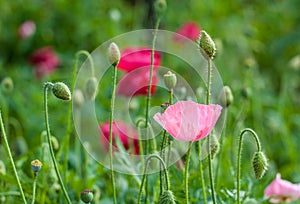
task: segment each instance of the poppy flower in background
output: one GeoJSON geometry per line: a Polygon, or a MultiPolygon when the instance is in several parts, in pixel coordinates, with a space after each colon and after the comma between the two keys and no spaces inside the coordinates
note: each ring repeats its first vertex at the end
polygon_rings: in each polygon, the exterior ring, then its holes
{"type": "MultiPolygon", "coordinates": [[[[148,92],[148,85],[150,76],[150,72],[149,67],[143,67],[127,73],[126,73],[120,80],[117,86],[117,93],[118,95],[122,95],[128,97],[139,95],[143,95],[147,96],[148,92]]],[[[151,93],[152,96],[155,93],[156,89],[157,79],[157,75],[155,70],[153,70],[152,76],[151,93]]]]}
{"type": "MultiPolygon", "coordinates": [[[[133,148],[133,152],[138,155],[139,151],[138,136],[136,129],[131,126],[130,126],[123,122],[119,121],[115,122],[113,122],[112,130],[113,140],[113,146],[117,147],[116,142],[116,137],[119,137],[119,139],[126,150],[133,148]]],[[[100,134],[100,140],[104,147],[107,152],[109,149],[109,129],[110,125],[109,122],[107,122],[100,125],[100,130],[103,134],[100,134]]]]}
{"type": "Polygon", "coordinates": [[[29,37],[35,33],[36,27],[35,23],[33,21],[29,20],[28,20],[24,22],[19,26],[18,31],[18,37],[22,39],[25,39],[29,37]]]}
{"type": "MultiPolygon", "coordinates": [[[[121,51],[121,58],[119,63],[118,66],[119,69],[124,71],[129,72],[138,68],[149,66],[151,65],[151,48],[143,47],[129,47],[121,51]]],[[[161,56],[159,52],[155,51],[154,54],[154,69],[160,66],[161,60],[161,56]]]]}
{"type": "Polygon", "coordinates": [[[166,109],[164,113],[156,113],[153,118],[157,122],[173,137],[178,140],[183,141],[190,141],[194,142],[204,138],[211,132],[215,125],[218,119],[221,114],[222,106],[213,104],[207,105],[200,104],[190,101],[178,101],[178,102],[170,106],[166,109]]]}
{"type": "MultiPolygon", "coordinates": [[[[199,37],[201,29],[196,22],[189,21],[187,22],[179,28],[176,32],[177,33],[180,35],[184,36],[194,41],[197,41],[199,37]]],[[[182,41],[183,39],[179,36],[175,36],[175,40],[178,41],[182,41]]]]}
{"type": "Polygon", "coordinates": [[[271,203],[287,203],[300,199],[300,184],[294,184],[286,180],[282,180],[281,177],[282,176],[278,173],[276,176],[275,180],[273,180],[265,190],[265,196],[269,198],[271,203]]]}
{"type": "Polygon", "coordinates": [[[59,58],[52,47],[44,47],[37,50],[31,55],[30,59],[30,63],[34,66],[35,70],[35,73],[38,78],[42,78],[42,77],[55,71],[59,65],[60,64],[60,60],[59,58]]]}

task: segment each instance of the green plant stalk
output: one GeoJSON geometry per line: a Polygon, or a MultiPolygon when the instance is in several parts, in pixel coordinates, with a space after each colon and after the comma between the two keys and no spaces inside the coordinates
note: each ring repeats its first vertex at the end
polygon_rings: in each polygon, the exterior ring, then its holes
{"type": "Polygon", "coordinates": [[[189,169],[189,165],[191,153],[191,150],[193,142],[190,142],[188,150],[186,156],[185,169],[185,173],[184,171],[185,175],[184,177],[185,189],[185,203],[188,204],[189,204],[189,196],[188,179],[189,175],[188,173],[189,169]]]}
{"type": "Polygon", "coordinates": [[[141,183],[138,196],[138,204],[140,204],[141,197],[142,193],[143,186],[145,182],[146,178],[147,169],[150,161],[153,158],[155,158],[159,160],[161,165],[163,166],[164,171],[165,175],[166,189],[167,190],[171,189],[170,188],[168,173],[166,166],[163,160],[160,156],[156,155],[152,155],[147,158],[145,167],[142,180],[141,183]]]}
{"type": "Polygon", "coordinates": [[[241,167],[240,165],[241,161],[241,157],[242,147],[243,137],[244,133],[248,132],[252,133],[252,134],[255,139],[257,145],[258,151],[259,153],[261,150],[261,145],[258,137],[254,130],[250,129],[251,128],[247,128],[243,130],[242,130],[240,134],[239,141],[238,152],[237,169],[237,204],[241,203],[240,202],[240,173],[241,167]]]}
{"type": "Polygon", "coordinates": [[[44,103],[45,119],[46,127],[47,137],[50,153],[53,163],[56,173],[57,176],[62,189],[64,194],[65,198],[69,204],[71,204],[71,202],[64,185],[63,181],[59,172],[58,166],[56,161],[52,145],[51,141],[51,137],[49,124],[48,113],[48,107],[47,96],[47,92],[48,88],[52,86],[54,84],[47,82],[44,86],[44,103]]]}
{"type": "MultiPolygon", "coordinates": [[[[171,144],[170,135],[168,138],[168,149],[167,164],[167,170],[169,166],[169,161],[171,153],[171,144]]],[[[169,91],[169,104],[172,105],[173,103],[173,89],[169,91]]]]}
{"type": "Polygon", "coordinates": [[[37,176],[39,174],[35,173],[34,172],[34,177],[33,188],[32,203],[33,204],[35,203],[36,191],[37,176]]]}
{"type": "MultiPolygon", "coordinates": [[[[211,191],[212,196],[213,204],[216,204],[216,200],[214,184],[213,174],[212,165],[212,160],[210,152],[211,151],[210,142],[210,135],[207,136],[208,140],[208,153],[209,151],[208,158],[209,175],[211,191]]],[[[206,103],[207,105],[210,104],[211,86],[211,71],[212,73],[211,64],[211,59],[208,59],[207,61],[208,67],[208,71],[207,86],[206,103]]]]}
{"type": "MultiPolygon", "coordinates": [[[[169,143],[168,150],[168,155],[166,159],[165,154],[165,149],[168,137],[167,131],[165,129],[163,132],[163,139],[161,145],[161,156],[163,160],[167,160],[167,169],[168,167],[168,166],[170,154],[171,148],[169,143]]],[[[160,196],[163,192],[161,191],[163,190],[162,187],[163,175],[161,171],[163,170],[161,169],[160,170],[160,196]]],[[[173,94],[173,90],[169,90],[169,102],[170,106],[172,104],[173,94]]],[[[162,168],[162,166],[160,167],[162,168]]]]}
{"type": "Polygon", "coordinates": [[[117,204],[116,195],[116,191],[114,174],[113,165],[113,131],[112,133],[113,127],[114,110],[115,104],[116,85],[117,77],[117,65],[113,65],[113,69],[112,84],[112,91],[111,106],[109,124],[110,122],[109,135],[109,150],[110,160],[111,178],[112,186],[113,190],[113,194],[114,204],[117,204]]]}
{"type": "MultiPolygon", "coordinates": [[[[151,53],[150,70],[149,77],[148,90],[146,102],[146,106],[145,121],[145,126],[146,130],[148,128],[149,116],[150,107],[151,97],[151,88],[153,71],[154,63],[154,58],[155,44],[157,33],[159,26],[160,22],[160,18],[158,18],[155,26],[152,43],[151,53]]],[[[147,199],[148,195],[148,180],[146,179],[145,189],[146,193],[146,200],[149,200],[147,199]]],[[[146,155],[149,151],[148,149],[149,147],[148,142],[146,139],[145,143],[145,147],[146,155]]]]}
{"type": "Polygon", "coordinates": [[[200,140],[197,142],[198,146],[198,151],[199,165],[200,181],[201,179],[202,192],[203,196],[204,204],[207,204],[207,200],[206,189],[204,177],[203,172],[203,167],[201,157],[201,142],[200,140]]]}
{"type": "Polygon", "coordinates": [[[16,191],[10,191],[6,192],[0,192],[0,196],[20,196],[20,193],[16,191]]]}
{"type": "Polygon", "coordinates": [[[10,149],[7,138],[6,133],[4,127],[1,111],[0,112],[0,119],[1,131],[5,147],[8,154],[9,159],[11,163],[14,173],[18,186],[20,193],[24,203],[26,204],[27,203],[26,200],[18,175],[15,165],[10,149]]]}

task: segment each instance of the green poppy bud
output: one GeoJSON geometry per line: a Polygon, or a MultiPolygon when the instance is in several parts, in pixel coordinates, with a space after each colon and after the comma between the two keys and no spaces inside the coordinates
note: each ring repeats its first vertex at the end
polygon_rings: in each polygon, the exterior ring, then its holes
{"type": "Polygon", "coordinates": [[[83,191],[82,191],[80,196],[82,201],[85,203],[90,203],[93,199],[93,192],[90,190],[85,190],[83,191]]]}
{"type": "Polygon", "coordinates": [[[97,94],[98,90],[98,86],[97,79],[95,77],[91,77],[91,79],[90,77],[86,83],[85,88],[86,97],[90,100],[94,100],[97,94]]]}
{"type": "Polygon", "coordinates": [[[58,98],[63,100],[67,100],[67,101],[71,100],[71,93],[67,85],[62,82],[57,82],[53,84],[52,89],[53,94],[58,98]]]}
{"type": "Polygon", "coordinates": [[[210,150],[211,158],[214,159],[214,158],[219,152],[220,148],[220,144],[217,138],[213,133],[210,137],[211,137],[210,146],[210,150]]]}
{"type": "Polygon", "coordinates": [[[200,50],[203,56],[207,59],[213,59],[216,53],[216,47],[214,42],[207,32],[202,30],[200,33],[199,42],[199,44],[200,50]]]}
{"type": "Polygon", "coordinates": [[[10,77],[6,77],[2,80],[1,85],[1,89],[2,93],[6,95],[10,94],[13,90],[14,86],[13,81],[10,77]]]}
{"type": "Polygon", "coordinates": [[[252,160],[252,164],[256,179],[261,179],[264,175],[266,171],[268,168],[268,162],[266,157],[263,152],[259,151],[260,152],[255,152],[255,153],[252,160]]]}
{"type": "Polygon", "coordinates": [[[154,8],[157,15],[160,16],[164,13],[167,7],[167,5],[166,0],[156,0],[154,3],[154,8]]]}
{"type": "Polygon", "coordinates": [[[232,105],[232,103],[234,99],[232,92],[229,86],[224,86],[219,97],[220,102],[223,107],[228,107],[231,103],[232,105]]]}
{"type": "Polygon", "coordinates": [[[82,105],[84,102],[84,97],[81,90],[77,89],[75,91],[74,89],[73,97],[74,105],[78,107],[82,105]]]}
{"type": "Polygon", "coordinates": [[[113,66],[117,66],[118,62],[119,64],[120,58],[120,51],[117,45],[118,44],[115,44],[114,42],[110,44],[108,48],[108,57],[109,61],[113,66]]]}
{"type": "Polygon", "coordinates": [[[166,191],[164,191],[160,197],[159,202],[159,204],[176,204],[174,195],[173,195],[172,191],[168,190],[166,191]]]}
{"type": "Polygon", "coordinates": [[[175,87],[177,82],[177,78],[175,74],[170,71],[169,71],[165,74],[164,75],[164,82],[166,86],[170,91],[173,90],[174,86],[175,87]]]}

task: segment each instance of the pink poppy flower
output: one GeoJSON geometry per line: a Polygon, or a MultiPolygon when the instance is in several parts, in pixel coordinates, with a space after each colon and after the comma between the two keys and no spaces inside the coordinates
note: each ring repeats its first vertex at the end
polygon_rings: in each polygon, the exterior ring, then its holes
{"type": "Polygon", "coordinates": [[[265,196],[269,198],[271,203],[280,203],[284,202],[287,203],[291,202],[300,198],[300,184],[294,184],[286,180],[282,180],[281,177],[282,176],[278,173],[276,176],[275,180],[273,180],[265,190],[265,196]]]}
{"type": "MultiPolygon", "coordinates": [[[[191,21],[187,21],[183,26],[178,29],[176,33],[177,33],[190,39],[194,41],[198,40],[201,29],[198,25],[197,23],[191,21]]],[[[175,39],[177,41],[182,41],[182,39],[178,36],[176,36],[175,39]]]]}
{"type": "MultiPolygon", "coordinates": [[[[141,47],[131,47],[124,49],[121,53],[121,58],[118,67],[121,70],[129,72],[138,68],[145,67],[146,65],[149,69],[149,67],[151,63],[151,48],[141,47]]],[[[156,68],[160,65],[161,59],[160,53],[156,51],[154,53],[154,68],[156,68]]]]}
{"type": "MultiPolygon", "coordinates": [[[[139,95],[144,95],[146,96],[148,92],[148,86],[150,75],[150,71],[148,67],[143,67],[141,68],[140,68],[125,74],[120,80],[117,86],[117,94],[129,97],[139,95]]],[[[153,70],[152,78],[151,93],[152,96],[155,92],[156,91],[157,77],[156,72],[157,71],[153,70]]]]}
{"type": "MultiPolygon", "coordinates": [[[[112,130],[113,134],[113,144],[116,148],[116,137],[119,137],[119,139],[126,150],[133,148],[133,152],[137,154],[139,153],[138,135],[136,129],[131,126],[130,126],[123,122],[119,121],[115,122],[113,122],[113,126],[112,130]]],[[[100,130],[102,133],[100,137],[100,140],[107,152],[109,149],[109,129],[110,125],[108,121],[105,123],[100,125],[100,130]]]]}
{"type": "Polygon", "coordinates": [[[191,141],[193,142],[204,138],[211,132],[215,125],[221,113],[222,107],[219,105],[212,104],[208,105],[199,104],[191,101],[178,101],[178,102],[170,106],[166,109],[164,113],[156,113],[153,118],[172,136],[176,139],[182,141],[191,141]]]}
{"type": "Polygon", "coordinates": [[[54,72],[59,65],[60,64],[60,60],[59,58],[52,47],[44,47],[37,50],[31,55],[30,60],[31,64],[33,65],[35,69],[35,73],[38,78],[42,78],[43,76],[51,73],[54,72]]]}
{"type": "Polygon", "coordinates": [[[19,26],[18,30],[18,34],[19,38],[24,39],[28,38],[29,37],[34,34],[35,30],[36,30],[36,26],[34,22],[30,20],[28,20],[24,22],[19,26]]]}

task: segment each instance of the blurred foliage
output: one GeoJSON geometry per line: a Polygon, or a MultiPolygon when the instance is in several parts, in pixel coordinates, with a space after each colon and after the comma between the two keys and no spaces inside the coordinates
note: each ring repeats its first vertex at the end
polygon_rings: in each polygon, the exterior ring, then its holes
{"type": "MultiPolygon", "coordinates": [[[[221,153],[216,157],[215,163],[218,200],[227,203],[234,203],[235,172],[238,134],[245,127],[253,128],[260,137],[263,149],[269,159],[271,169],[261,181],[255,181],[250,162],[254,149],[254,142],[246,137],[244,145],[242,175],[242,188],[245,192],[245,199],[253,198],[260,203],[267,203],[262,195],[265,188],[275,176],[276,172],[280,172],[282,177],[295,183],[300,181],[300,158],[298,152],[300,148],[300,62],[294,59],[300,52],[300,5],[298,0],[252,1],[247,0],[223,1],[174,0],[168,2],[168,8],[162,20],[160,28],[175,32],[181,25],[190,20],[195,21],[213,37],[217,44],[217,55],[214,62],[222,77],[224,84],[229,85],[233,91],[234,101],[228,110],[226,127],[223,132],[221,153]],[[245,98],[245,89],[251,90],[245,98]]],[[[137,29],[152,28],[154,20],[150,5],[152,1],[132,0],[97,1],[35,0],[26,1],[22,0],[9,1],[0,0],[0,80],[8,76],[14,80],[14,92],[5,97],[1,95],[1,109],[10,110],[3,113],[7,120],[11,118],[21,124],[9,126],[9,142],[17,145],[13,147],[17,165],[26,195],[30,199],[32,188],[32,175],[30,171],[30,161],[44,155],[43,139],[40,135],[44,129],[43,114],[43,83],[47,81],[63,81],[70,85],[75,53],[83,49],[90,52],[102,43],[115,36],[137,29]],[[53,46],[61,59],[61,65],[56,72],[41,79],[35,77],[33,68],[28,61],[31,53],[43,46],[53,46]],[[27,39],[19,39],[17,32],[19,25],[27,20],[33,20],[36,25],[36,32],[27,39]],[[20,136],[26,140],[18,141],[20,136]]],[[[65,178],[71,199],[78,201],[82,187],[101,191],[100,203],[112,203],[109,171],[94,161],[88,160],[87,177],[83,187],[80,175],[75,172],[76,163],[82,163],[82,158],[77,158],[72,146],[69,160],[70,170],[63,173],[65,178]]],[[[51,163],[49,158],[49,163],[44,165],[40,176],[41,180],[38,184],[37,200],[47,203],[62,203],[63,196],[55,186],[57,180],[50,172],[51,163]]],[[[49,110],[52,133],[60,142],[65,134],[67,103],[61,103],[49,94],[49,110]]],[[[137,197],[139,179],[117,173],[117,180],[119,203],[133,203],[132,198],[137,197]]],[[[11,175],[10,164],[1,145],[0,150],[0,158],[6,166],[8,172],[5,176],[0,173],[0,192],[17,190],[14,179],[11,175]]],[[[184,197],[182,179],[182,174],[173,166],[170,170],[172,187],[179,204],[184,197]]],[[[192,171],[190,193],[193,203],[200,203],[201,197],[200,181],[197,172],[192,171]]],[[[150,186],[157,186],[157,174],[149,178],[150,186]]],[[[110,88],[104,88],[102,98],[109,98],[110,88]]],[[[109,102],[103,105],[103,115],[108,115],[109,102]]],[[[0,204],[16,199],[8,196],[4,202],[0,196],[0,204]]],[[[195,158],[190,166],[196,166],[198,162],[195,158]]],[[[110,80],[102,82],[108,86],[110,80]]],[[[180,67],[173,68],[180,73],[180,67]]],[[[101,115],[101,123],[106,119],[101,115]]],[[[58,154],[60,162],[62,152],[58,154]]],[[[76,139],[74,134],[71,143],[76,139]]],[[[169,64],[172,60],[165,59],[169,64]]]]}

